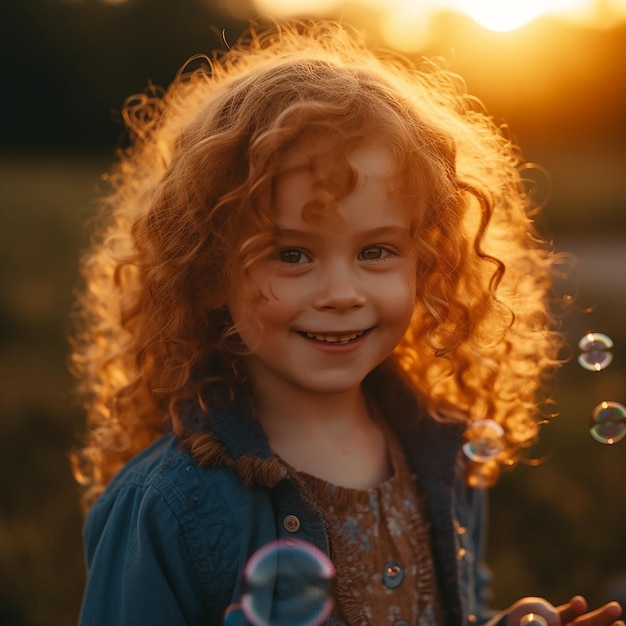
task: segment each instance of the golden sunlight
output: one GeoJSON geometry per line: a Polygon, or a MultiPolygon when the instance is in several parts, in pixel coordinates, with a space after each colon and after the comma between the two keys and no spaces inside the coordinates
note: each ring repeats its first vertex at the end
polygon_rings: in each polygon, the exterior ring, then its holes
{"type": "Polygon", "coordinates": [[[292,16],[305,14],[316,15],[323,14],[335,8],[340,3],[336,0],[254,0],[254,4],[261,14],[283,16],[292,16]]]}
{"type": "Polygon", "coordinates": [[[527,0],[508,2],[502,2],[502,0],[459,0],[456,7],[460,11],[466,14],[480,25],[490,30],[501,32],[511,31],[520,28],[538,17],[547,13],[557,4],[562,5],[568,3],[545,0],[527,0]]]}
{"type": "Polygon", "coordinates": [[[418,51],[429,43],[430,27],[435,16],[444,12],[454,12],[466,15],[485,29],[502,32],[518,29],[541,17],[550,16],[600,28],[613,26],[626,20],[626,0],[380,0],[356,0],[350,4],[337,0],[253,0],[256,8],[262,14],[278,16],[309,15],[325,15],[331,17],[342,17],[348,9],[360,21],[376,21],[383,37],[390,46],[406,52],[418,51]]]}

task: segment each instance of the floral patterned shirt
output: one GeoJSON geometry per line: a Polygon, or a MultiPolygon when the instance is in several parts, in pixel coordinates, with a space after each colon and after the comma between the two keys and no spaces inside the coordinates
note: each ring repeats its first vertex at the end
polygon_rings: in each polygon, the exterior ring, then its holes
{"type": "Polygon", "coordinates": [[[388,624],[398,626],[432,626],[440,623],[436,576],[432,556],[428,522],[425,518],[415,479],[410,473],[404,454],[394,436],[389,432],[385,432],[393,472],[391,478],[374,488],[358,490],[332,485],[318,478],[302,473],[297,474],[311,491],[316,503],[324,513],[331,537],[333,562],[337,571],[336,588],[337,611],[343,623],[349,626],[380,626],[388,624]]]}

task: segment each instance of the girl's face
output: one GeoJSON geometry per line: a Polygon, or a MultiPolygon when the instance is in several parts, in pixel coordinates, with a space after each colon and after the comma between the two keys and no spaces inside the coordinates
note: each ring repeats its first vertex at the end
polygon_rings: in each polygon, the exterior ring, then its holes
{"type": "MultiPolygon", "coordinates": [[[[235,293],[229,304],[234,323],[250,352],[246,358],[250,374],[261,393],[303,392],[309,394],[332,394],[355,390],[369,372],[389,356],[407,330],[414,308],[416,257],[411,237],[411,212],[405,202],[392,194],[392,158],[380,145],[368,145],[349,154],[348,158],[358,173],[357,187],[340,201],[337,209],[323,210],[305,221],[302,208],[315,198],[312,175],[303,167],[280,176],[276,190],[275,222],[278,234],[272,255],[254,267],[251,277],[265,298],[260,301],[235,293]]],[[[311,155],[305,144],[287,156],[286,169],[306,163],[311,155]]]]}

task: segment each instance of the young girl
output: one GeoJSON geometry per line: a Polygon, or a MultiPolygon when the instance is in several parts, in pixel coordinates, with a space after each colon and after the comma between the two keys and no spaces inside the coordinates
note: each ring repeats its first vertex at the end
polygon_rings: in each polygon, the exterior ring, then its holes
{"type": "MultiPolygon", "coordinates": [[[[279,538],[302,538],[330,556],[337,571],[335,605],[329,624],[480,624],[490,619],[485,604],[487,579],[481,563],[484,487],[494,484],[500,466],[513,464],[537,436],[541,378],[556,366],[560,342],[548,310],[552,253],[532,232],[532,199],[523,190],[520,155],[452,76],[428,64],[418,68],[395,56],[370,52],[355,33],[334,23],[302,22],[256,26],[226,53],[180,74],[166,93],[141,95],[125,104],[125,119],[134,140],[110,176],[111,192],[103,201],[105,226],[81,265],[87,285],[80,299],[73,358],[85,392],[89,429],[86,445],[73,456],[77,477],[85,487],[87,580],[81,619],[82,625],[213,625],[246,622],[240,608],[243,566],[257,549],[279,538]],[[478,463],[463,456],[464,434],[483,419],[502,427],[498,456],[478,463]]],[[[513,626],[541,615],[550,626],[573,622],[595,626],[620,623],[617,602],[587,614],[584,599],[578,597],[558,609],[539,598],[526,598],[492,619],[513,626]]]]}

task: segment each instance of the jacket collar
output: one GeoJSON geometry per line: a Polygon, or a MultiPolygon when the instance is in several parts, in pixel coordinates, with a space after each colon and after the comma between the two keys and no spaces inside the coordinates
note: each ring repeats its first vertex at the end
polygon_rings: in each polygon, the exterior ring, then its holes
{"type": "MultiPolygon", "coordinates": [[[[456,460],[463,441],[464,424],[439,422],[430,416],[419,406],[419,402],[390,366],[382,365],[369,375],[364,384],[376,404],[384,410],[384,418],[398,438],[406,452],[409,464],[422,484],[422,477],[428,477],[428,481],[451,488],[455,478],[456,460]]],[[[227,406],[212,411],[207,433],[222,450],[214,458],[230,458],[228,465],[245,466],[246,482],[266,484],[268,480],[274,485],[278,477],[276,463],[276,458],[271,451],[267,437],[260,424],[252,414],[245,390],[241,389],[235,394],[235,400],[227,406]]]]}
{"type": "Polygon", "coordinates": [[[212,412],[210,429],[216,438],[220,441],[234,461],[239,461],[242,457],[252,455],[262,459],[267,459],[273,457],[266,434],[258,421],[253,415],[244,393],[241,389],[232,404],[212,412]]]}

